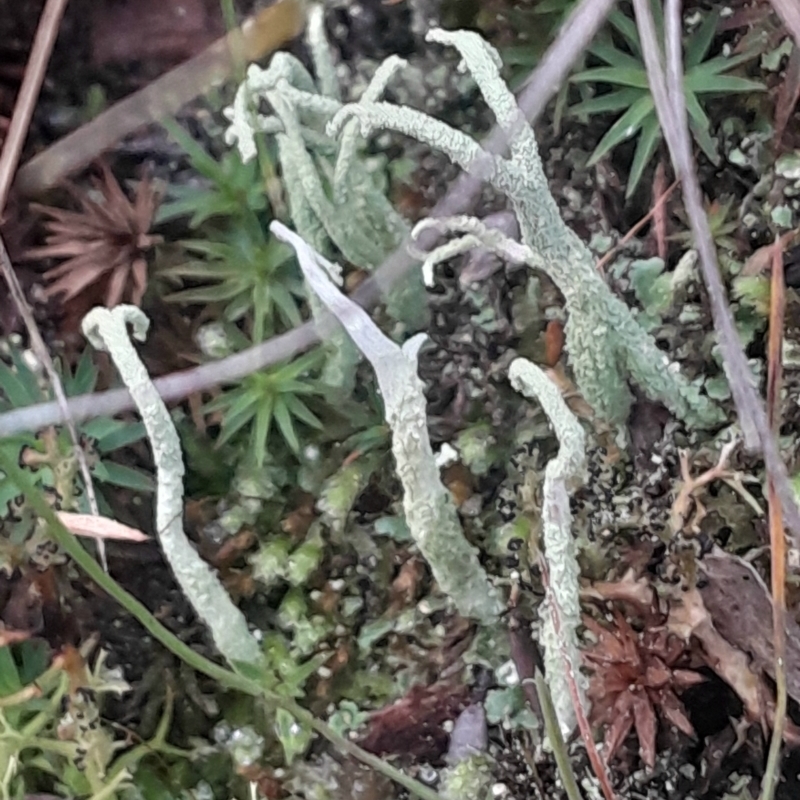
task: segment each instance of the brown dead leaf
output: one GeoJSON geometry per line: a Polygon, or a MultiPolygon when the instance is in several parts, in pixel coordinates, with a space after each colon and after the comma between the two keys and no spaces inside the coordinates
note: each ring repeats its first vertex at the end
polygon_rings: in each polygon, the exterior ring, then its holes
{"type": "Polygon", "coordinates": [[[297,540],[303,539],[306,535],[310,526],[316,517],[315,500],[314,496],[308,493],[303,493],[297,500],[294,508],[285,516],[281,522],[281,527],[283,531],[297,540]]]}
{"type": "Polygon", "coordinates": [[[391,590],[391,599],[387,614],[391,615],[411,606],[417,599],[421,583],[425,575],[425,566],[423,560],[411,556],[402,566],[396,578],[392,581],[391,590]]]}
{"type": "Polygon", "coordinates": [[[666,261],[668,249],[667,240],[667,216],[666,205],[661,198],[666,194],[668,188],[665,165],[663,160],[659,160],[654,179],[652,195],[653,202],[652,209],[652,230],[656,245],[656,252],[659,258],[666,261]]]}
{"type": "Polygon", "coordinates": [[[557,320],[550,320],[547,324],[545,332],[545,347],[544,364],[548,367],[553,367],[560,361],[563,351],[565,343],[565,339],[564,328],[561,322],[557,320]]]}
{"type": "Polygon", "coordinates": [[[470,471],[465,465],[460,462],[456,462],[445,467],[442,471],[442,480],[444,484],[450,492],[456,507],[459,508],[473,496],[474,492],[474,479],[470,471]]]}
{"type": "Polygon", "coordinates": [[[126,541],[138,543],[148,541],[149,537],[140,531],[111,519],[99,515],[81,514],[66,512],[57,512],[57,516],[63,525],[74,535],[98,539],[126,541]]]}
{"type": "MultiPolygon", "coordinates": [[[[769,591],[753,565],[716,547],[713,552],[698,562],[705,579],[699,590],[704,604],[717,631],[734,647],[750,655],[753,670],[764,672],[774,679],[774,652],[772,638],[772,605],[769,591]]],[[[789,615],[786,620],[787,655],[786,666],[788,694],[796,701],[800,703],[800,625],[789,615]]]]}
{"type": "Polygon", "coordinates": [[[567,375],[562,364],[558,364],[545,370],[548,377],[554,382],[561,392],[569,408],[579,417],[586,420],[595,420],[595,415],[593,410],[578,391],[576,386],[567,375]]]}
{"type": "Polygon", "coordinates": [[[681,593],[680,603],[673,603],[670,609],[667,625],[670,631],[688,641],[693,636],[701,645],[709,667],[732,687],[743,703],[749,718],[755,721],[764,721],[766,712],[765,699],[768,695],[762,679],[750,668],[750,660],[744,652],[733,645],[719,633],[698,589],[691,588],[681,593]]]}
{"type": "Polygon", "coordinates": [[[372,715],[364,735],[359,742],[362,748],[377,755],[400,754],[420,760],[438,761],[447,750],[448,736],[442,724],[455,718],[469,703],[469,688],[462,683],[449,680],[438,682],[429,686],[414,686],[398,701],[372,715]]]}
{"type": "Polygon", "coordinates": [[[606,602],[624,602],[635,606],[640,613],[649,613],[654,606],[656,598],[655,591],[650,581],[644,577],[637,578],[633,570],[629,569],[619,581],[596,581],[589,587],[581,591],[582,598],[600,600],[606,602]]]}

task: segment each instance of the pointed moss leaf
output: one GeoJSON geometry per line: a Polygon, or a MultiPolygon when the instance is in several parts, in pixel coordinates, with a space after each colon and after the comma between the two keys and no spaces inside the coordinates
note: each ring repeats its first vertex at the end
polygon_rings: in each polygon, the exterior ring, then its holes
{"type": "Polygon", "coordinates": [[[596,164],[603,156],[619,144],[635,135],[641,127],[643,120],[654,111],[652,96],[644,95],[638,100],[611,126],[602,139],[588,161],[589,166],[596,164]]]}
{"type": "Polygon", "coordinates": [[[701,23],[689,37],[684,49],[684,68],[687,72],[701,63],[707,54],[713,41],[720,15],[716,11],[707,14],[701,23]]]}
{"type": "Polygon", "coordinates": [[[112,462],[102,461],[94,466],[92,472],[95,477],[102,482],[140,492],[152,492],[155,487],[152,477],[140,470],[112,462]]]}
{"type": "Polygon", "coordinates": [[[4,697],[13,694],[21,689],[23,685],[20,678],[18,669],[12,653],[11,646],[0,647],[0,697],[4,697]]]}
{"type": "Polygon", "coordinates": [[[700,147],[704,154],[713,164],[718,165],[720,162],[720,157],[715,143],[708,130],[700,127],[692,115],[689,115],[688,124],[693,137],[700,147]]]}
{"type": "Polygon", "coordinates": [[[617,47],[609,37],[599,37],[589,46],[589,52],[601,59],[611,66],[642,70],[643,66],[642,61],[638,58],[623,51],[617,47]]]}
{"type": "Polygon", "coordinates": [[[274,678],[262,664],[245,661],[232,660],[232,665],[235,670],[244,677],[266,688],[271,688],[274,684],[274,678]]]}
{"type": "Polygon", "coordinates": [[[626,197],[630,197],[638,186],[645,168],[652,158],[661,140],[661,130],[657,118],[652,114],[646,118],[642,126],[641,133],[637,144],[629,173],[628,184],[626,190],[626,197]]]}
{"type": "Polygon", "coordinates": [[[698,94],[705,93],[723,94],[732,93],[759,92],[765,91],[766,87],[761,83],[751,79],[728,75],[709,75],[704,72],[686,76],[684,84],[686,90],[697,92],[698,94]]]}
{"type": "Polygon", "coordinates": [[[91,351],[87,348],[83,352],[74,372],[71,376],[66,376],[63,382],[65,393],[69,396],[79,395],[92,392],[96,386],[97,378],[97,371],[93,363],[91,351]]]}
{"type": "Polygon", "coordinates": [[[649,85],[646,72],[640,67],[635,68],[627,67],[599,67],[589,69],[579,73],[572,78],[576,82],[608,83],[641,89],[647,89],[649,85]]]}
{"type": "Polygon", "coordinates": [[[295,759],[306,751],[313,737],[313,732],[306,724],[298,722],[289,712],[280,708],[276,711],[275,726],[275,733],[283,748],[286,765],[291,765],[295,759]]]}
{"type": "Polygon", "coordinates": [[[637,56],[641,56],[641,46],[637,28],[634,20],[624,13],[619,10],[614,10],[608,15],[607,19],[608,23],[620,33],[624,38],[627,45],[637,56]]]}
{"type": "Polygon", "coordinates": [[[627,88],[601,95],[571,106],[569,112],[572,116],[590,115],[594,114],[618,111],[629,108],[635,102],[644,95],[640,89],[627,88]]]}
{"type": "Polygon", "coordinates": [[[299,398],[292,394],[283,394],[283,400],[292,415],[309,426],[320,430],[324,427],[322,422],[299,398]]]}
{"type": "Polygon", "coordinates": [[[29,371],[25,367],[25,374],[15,371],[5,364],[0,363],[0,390],[11,408],[18,408],[33,404],[43,399],[43,393],[35,383],[31,384],[29,371]]]}
{"type": "MultiPolygon", "coordinates": [[[[117,422],[114,427],[110,428],[101,436],[97,436],[97,448],[99,452],[105,454],[129,445],[144,438],[146,434],[144,425],[140,422],[125,423],[117,422]]],[[[82,428],[86,433],[90,432],[82,428]]]]}
{"type": "Polygon", "coordinates": [[[263,465],[267,451],[267,441],[273,417],[273,413],[279,403],[267,398],[256,412],[252,436],[254,453],[250,454],[255,456],[256,463],[259,467],[263,465]]]}
{"type": "Polygon", "coordinates": [[[276,400],[274,411],[274,417],[277,425],[284,439],[289,447],[295,454],[299,454],[300,450],[300,442],[294,427],[291,414],[283,398],[281,397],[276,400]]]}

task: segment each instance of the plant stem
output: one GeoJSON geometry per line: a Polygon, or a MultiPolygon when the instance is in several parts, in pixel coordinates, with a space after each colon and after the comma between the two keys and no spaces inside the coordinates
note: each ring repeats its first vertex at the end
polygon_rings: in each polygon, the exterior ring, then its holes
{"type": "Polygon", "coordinates": [[[147,608],[109,576],[63,525],[45,499],[41,491],[8,454],[0,450],[0,469],[24,494],[34,511],[48,523],[50,533],[59,545],[95,583],[134,616],[153,637],[167,649],[194,669],[214,679],[223,687],[256,697],[260,697],[292,714],[297,720],[308,725],[340,751],[355,758],[406,789],[422,800],[442,800],[436,792],[337,733],[326,723],[316,717],[293,700],[278,695],[245,676],[227,669],[198,654],[161,624],[147,608]]]}

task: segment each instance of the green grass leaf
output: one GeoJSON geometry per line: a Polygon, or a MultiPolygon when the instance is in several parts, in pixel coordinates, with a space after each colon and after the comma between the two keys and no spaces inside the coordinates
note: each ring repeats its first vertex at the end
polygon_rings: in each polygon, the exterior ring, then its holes
{"type": "Polygon", "coordinates": [[[649,94],[641,97],[612,125],[603,137],[588,161],[588,165],[594,165],[606,154],[622,142],[634,136],[640,129],[645,119],[655,111],[652,98],[649,94]]]}
{"type": "Polygon", "coordinates": [[[92,473],[95,478],[104,483],[141,492],[154,492],[155,485],[151,476],[138,469],[108,461],[102,461],[94,466],[92,473]]]}
{"type": "Polygon", "coordinates": [[[649,86],[646,72],[641,66],[637,68],[621,67],[597,67],[588,69],[578,73],[572,77],[573,82],[607,83],[647,90],[649,86]]]}
{"type": "Polygon", "coordinates": [[[652,158],[661,140],[661,130],[655,114],[647,117],[642,125],[641,134],[638,141],[629,173],[628,184],[626,188],[626,198],[630,197],[638,186],[645,168],[652,158]]]}

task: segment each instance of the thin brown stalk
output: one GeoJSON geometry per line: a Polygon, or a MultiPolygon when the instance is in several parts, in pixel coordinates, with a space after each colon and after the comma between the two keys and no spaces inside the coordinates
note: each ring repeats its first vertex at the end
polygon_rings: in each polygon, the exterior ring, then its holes
{"type": "Polygon", "coordinates": [[[648,213],[629,229],[619,242],[604,255],[596,264],[596,269],[602,273],[608,264],[624,245],[632,239],[653,217],[664,205],[679,184],[679,180],[675,180],[657,199],[648,213]]]}
{"type": "Polygon", "coordinates": [[[555,597],[549,588],[549,573],[544,558],[540,558],[539,563],[543,584],[548,596],[553,626],[560,643],[562,660],[567,674],[567,679],[580,734],[587,752],[593,770],[598,781],[605,800],[616,800],[616,795],[612,787],[606,764],[598,752],[577,683],[571,658],[563,644],[563,617],[562,610],[555,601],[555,597]]]}
{"type": "MultiPolygon", "coordinates": [[[[769,524],[771,555],[771,582],[776,695],[775,715],[772,738],[762,784],[761,800],[772,800],[780,777],[781,748],[786,723],[787,701],[786,652],[786,607],[785,586],[786,548],[781,501],[776,492],[773,478],[768,472],[767,481],[769,508],[769,524]]],[[[766,399],[768,419],[774,435],[778,433],[781,419],[782,353],[786,304],[783,259],[783,242],[779,238],[773,247],[767,360],[768,364],[766,399]]]]}
{"type": "Polygon", "coordinates": [[[30,122],[57,35],[61,20],[68,0],[47,0],[39,22],[29,58],[18,94],[9,128],[0,157],[0,209],[4,209],[13,178],[17,167],[23,144],[29,130],[30,122]]]}
{"type": "Polygon", "coordinates": [[[660,56],[662,49],[658,41],[648,0],[634,0],[637,24],[642,44],[642,51],[659,121],[668,146],[677,178],[681,180],[685,204],[699,257],[701,270],[708,293],[714,325],[719,341],[725,368],[746,446],[751,451],[758,450],[762,452],[768,472],[773,476],[776,491],[781,501],[786,524],[800,547],[800,513],[785,465],[782,460],[762,402],[755,388],[755,380],[746,358],[735,326],[722,281],[714,241],[703,205],[703,200],[694,165],[683,93],[681,39],[681,0],[667,0],[665,7],[666,53],[666,76],[660,56]]]}
{"type": "Polygon", "coordinates": [[[56,142],[35,156],[22,167],[17,176],[16,189],[26,196],[35,196],[55,186],[73,172],[87,165],[127,135],[145,125],[160,122],[163,118],[172,115],[193,98],[226,79],[235,68],[237,57],[233,54],[237,45],[243,48],[238,54],[238,60],[252,61],[278,49],[299,34],[304,24],[305,14],[302,0],[282,0],[258,12],[239,29],[217,40],[200,53],[114,105],[89,122],[56,142]]]}
{"type": "MultiPolygon", "coordinates": [[[[239,381],[248,374],[288,359],[308,349],[330,334],[334,327],[330,315],[325,313],[318,322],[307,322],[295,329],[247,350],[219,361],[159,378],[153,382],[165,402],[172,402],[221,384],[239,381]]],[[[521,92],[519,104],[529,122],[533,124],[561,84],[575,61],[600,28],[616,0],[581,0],[521,92]]],[[[362,283],[351,297],[364,307],[372,306],[388,293],[392,286],[418,264],[407,251],[411,239],[406,239],[383,263],[372,277],[362,283]]],[[[93,417],[113,415],[133,408],[133,401],[125,388],[70,398],[69,408],[74,420],[79,421],[93,417]]],[[[45,403],[0,414],[0,437],[27,430],[35,430],[62,421],[63,413],[56,403],[45,403]]],[[[480,177],[464,172],[453,182],[444,198],[436,205],[429,216],[442,218],[467,213],[480,196],[482,185],[480,177]]],[[[504,152],[507,134],[497,127],[483,143],[484,148],[494,153],[504,152]]],[[[429,250],[439,241],[434,231],[425,231],[414,244],[420,249],[429,250]]],[[[20,181],[26,168],[20,169],[20,181]]]]}
{"type": "MultiPolygon", "coordinates": [[[[26,327],[33,352],[44,367],[56,398],[56,402],[63,416],[63,422],[67,427],[85,486],[87,499],[92,515],[99,516],[99,509],[92,477],[83,447],[81,445],[76,426],[70,414],[67,398],[57,371],[39,330],[32,312],[28,304],[18,280],[3,240],[0,235],[0,267],[15,305],[26,327]]],[[[105,542],[100,538],[97,542],[98,553],[103,568],[107,571],[105,542]]]]}
{"type": "Polygon", "coordinates": [[[786,27],[794,39],[798,47],[800,47],[800,6],[796,0],[770,0],[775,11],[780,16],[786,27]]]}

